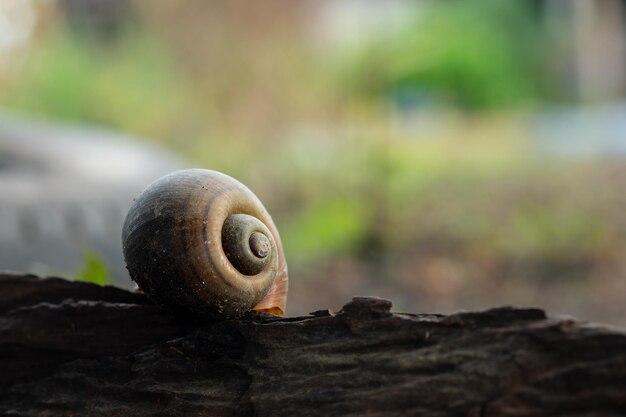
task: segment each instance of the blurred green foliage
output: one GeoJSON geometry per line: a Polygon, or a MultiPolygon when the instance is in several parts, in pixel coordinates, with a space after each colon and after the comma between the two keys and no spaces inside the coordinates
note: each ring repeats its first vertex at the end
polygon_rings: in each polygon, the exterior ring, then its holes
{"type": "MultiPolygon", "coordinates": [[[[61,28],[33,50],[31,62],[0,99],[1,106],[63,119],[86,121],[113,127],[160,142],[187,156],[192,164],[223,171],[245,182],[266,204],[280,228],[292,272],[304,275],[341,257],[375,265],[388,262],[385,274],[393,281],[424,272],[422,256],[445,256],[481,269],[479,275],[506,276],[509,266],[520,263],[563,266],[584,264],[587,271],[600,268],[622,250],[626,228],[619,210],[625,203],[618,194],[596,192],[616,176],[592,163],[542,159],[530,138],[524,135],[523,117],[511,110],[544,101],[537,70],[543,51],[542,28],[537,24],[532,2],[491,0],[423,2],[402,30],[330,52],[292,37],[290,30],[250,29],[239,14],[230,20],[192,21],[200,12],[193,7],[172,14],[162,3],[165,16],[123,31],[113,40],[103,41],[61,28]],[[421,124],[421,109],[441,111],[421,124]],[[484,110],[502,110],[496,119],[484,110]],[[408,109],[408,123],[402,119],[408,109]]],[[[81,278],[102,284],[107,282],[105,266],[89,253],[81,278]]]]}
{"type": "Polygon", "coordinates": [[[62,30],[55,36],[45,39],[34,55],[32,64],[27,67],[21,77],[2,98],[3,103],[13,109],[26,111],[59,119],[99,123],[130,131],[154,132],[161,122],[166,123],[172,119],[174,111],[173,105],[177,93],[170,68],[171,59],[167,50],[155,35],[147,32],[128,33],[117,41],[103,47],[89,37],[83,38],[62,30]]]}
{"type": "Polygon", "coordinates": [[[111,280],[108,274],[107,268],[105,263],[96,253],[91,250],[86,250],[83,255],[85,264],[83,268],[75,274],[75,279],[81,281],[88,282],[102,286],[111,284],[111,280]]]}
{"type": "Polygon", "coordinates": [[[355,94],[372,96],[377,100],[388,98],[400,107],[427,105],[433,106],[454,105],[469,109],[491,108],[532,103],[539,97],[537,66],[542,52],[542,30],[536,18],[533,2],[506,2],[495,0],[470,1],[435,1],[416,3],[419,8],[411,24],[389,37],[383,37],[365,45],[355,59],[355,63],[348,66],[346,80],[351,80],[350,87],[355,94]]]}
{"type": "Polygon", "coordinates": [[[606,234],[608,225],[604,219],[573,209],[564,208],[560,210],[542,206],[531,205],[518,207],[512,214],[507,230],[514,238],[507,242],[507,249],[527,256],[552,258],[563,257],[580,257],[591,252],[601,244],[601,240],[606,234]]]}
{"type": "Polygon", "coordinates": [[[356,254],[359,242],[363,240],[371,223],[371,205],[368,201],[338,196],[334,196],[321,201],[316,202],[299,213],[286,226],[283,236],[284,244],[293,251],[293,257],[296,262],[310,261],[331,256],[352,255],[356,254]]]}

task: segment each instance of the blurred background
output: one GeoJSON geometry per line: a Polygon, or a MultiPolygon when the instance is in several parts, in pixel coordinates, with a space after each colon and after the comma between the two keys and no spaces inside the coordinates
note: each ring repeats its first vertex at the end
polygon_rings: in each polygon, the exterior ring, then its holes
{"type": "Polygon", "coordinates": [[[391,299],[397,311],[444,313],[509,304],[543,307],[550,312],[626,326],[626,0],[440,1],[363,0],[267,0],[262,2],[202,0],[1,0],[0,5],[0,268],[83,279],[131,287],[121,256],[121,224],[134,195],[160,175],[181,167],[204,167],[228,173],[248,185],[266,205],[282,235],[290,270],[289,315],[330,307],[337,310],[354,295],[375,295],[391,299]]]}

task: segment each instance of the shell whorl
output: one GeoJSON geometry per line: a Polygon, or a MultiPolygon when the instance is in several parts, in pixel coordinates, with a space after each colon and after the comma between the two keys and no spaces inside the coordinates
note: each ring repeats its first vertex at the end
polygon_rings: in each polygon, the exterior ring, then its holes
{"type": "Polygon", "coordinates": [[[265,225],[256,218],[245,214],[232,214],[225,219],[222,229],[222,246],[227,257],[231,264],[241,273],[248,276],[252,276],[258,274],[268,267],[272,259],[272,254],[277,251],[270,232],[265,225]]]}
{"type": "Polygon", "coordinates": [[[193,169],[174,172],[154,182],[136,198],[127,216],[123,230],[124,255],[131,277],[148,296],[159,304],[177,310],[203,315],[240,316],[252,309],[284,314],[287,288],[287,268],[279,236],[270,216],[256,196],[241,183],[226,175],[211,170],[193,169]]]}

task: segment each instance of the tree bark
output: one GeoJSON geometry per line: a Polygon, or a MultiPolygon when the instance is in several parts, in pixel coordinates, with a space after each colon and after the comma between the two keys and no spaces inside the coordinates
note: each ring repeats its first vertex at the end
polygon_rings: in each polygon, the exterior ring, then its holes
{"type": "Polygon", "coordinates": [[[566,318],[548,318],[542,310],[508,307],[449,315],[391,313],[391,302],[375,298],[355,298],[335,314],[325,309],[302,317],[283,318],[254,312],[239,320],[202,322],[175,316],[151,304],[143,296],[115,288],[25,275],[0,274],[0,415],[29,416],[382,416],[626,416],[626,331],[566,318]]]}

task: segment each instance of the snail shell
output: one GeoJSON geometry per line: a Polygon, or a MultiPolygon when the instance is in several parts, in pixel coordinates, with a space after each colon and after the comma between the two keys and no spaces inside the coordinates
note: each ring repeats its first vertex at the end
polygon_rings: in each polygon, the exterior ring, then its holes
{"type": "Polygon", "coordinates": [[[191,169],[172,173],[157,180],[147,187],[134,201],[124,223],[122,236],[125,261],[131,277],[151,300],[162,306],[183,312],[206,316],[238,317],[253,309],[283,315],[285,310],[288,281],[286,264],[279,235],[270,216],[257,197],[239,181],[215,171],[200,169],[191,169]]]}

